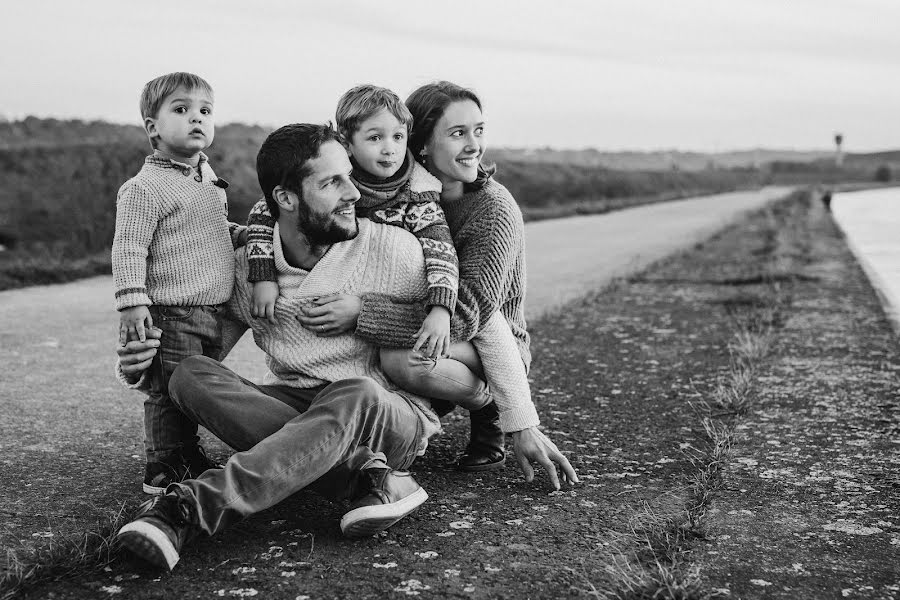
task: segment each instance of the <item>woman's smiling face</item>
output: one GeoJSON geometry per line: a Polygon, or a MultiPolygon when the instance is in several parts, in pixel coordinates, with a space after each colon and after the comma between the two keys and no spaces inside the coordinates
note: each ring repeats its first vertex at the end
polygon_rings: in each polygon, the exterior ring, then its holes
{"type": "Polygon", "coordinates": [[[470,183],[476,180],[480,161],[486,146],[484,134],[484,119],[481,111],[476,103],[470,100],[459,100],[449,104],[435,126],[430,139],[425,146],[427,169],[446,186],[461,183],[470,183]]]}

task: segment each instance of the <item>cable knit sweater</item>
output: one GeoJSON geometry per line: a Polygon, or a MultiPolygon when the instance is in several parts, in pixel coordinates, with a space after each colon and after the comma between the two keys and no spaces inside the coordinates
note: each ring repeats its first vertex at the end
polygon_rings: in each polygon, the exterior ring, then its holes
{"type": "MultiPolygon", "coordinates": [[[[362,195],[356,205],[357,215],[376,222],[402,227],[414,234],[420,241],[425,257],[426,273],[428,280],[427,305],[445,307],[452,315],[457,304],[458,269],[457,258],[450,231],[439,203],[442,184],[414,159],[409,151],[400,171],[392,179],[379,181],[355,166],[351,179],[362,195]]],[[[275,222],[264,199],[260,200],[251,210],[248,219],[248,241],[246,249],[250,260],[250,282],[275,281],[275,272],[272,257],[272,229],[275,222]]]]}
{"type": "MultiPolygon", "coordinates": [[[[223,313],[222,360],[248,328],[252,329],[255,342],[266,354],[268,370],[263,383],[308,388],[353,377],[371,377],[386,389],[395,391],[411,401],[417,410],[426,438],[441,429],[439,420],[427,400],[399,389],[388,380],[380,365],[378,347],[351,334],[321,338],[301,326],[296,317],[299,307],[311,303],[313,298],[340,293],[358,295],[368,291],[390,294],[408,302],[424,300],[426,292],[424,262],[421,246],[413,235],[397,227],[375,224],[360,218],[358,236],[352,240],[333,245],[311,271],[291,267],[283,256],[277,223],[274,229],[274,254],[280,293],[275,306],[276,324],[251,316],[252,285],[247,279],[250,269],[245,251],[239,248],[235,253],[234,289],[223,313]]],[[[118,378],[128,387],[144,390],[145,381],[129,382],[117,367],[118,378]]]]}
{"type": "Polygon", "coordinates": [[[230,295],[234,269],[233,253],[243,227],[227,221],[227,203],[223,183],[218,180],[203,153],[196,168],[165,158],[158,154],[148,156],[140,172],[120,187],[117,200],[115,233],[112,249],[112,266],[115,288],[116,310],[141,305],[212,305],[224,303],[230,295]]]}
{"type": "MultiPolygon", "coordinates": [[[[526,369],[530,367],[531,358],[524,314],[524,298],[526,286],[524,243],[524,225],[520,209],[506,188],[491,178],[480,190],[464,194],[459,200],[441,201],[459,258],[460,281],[457,306],[451,321],[451,335],[455,341],[470,341],[497,310],[502,311],[515,337],[526,369]]],[[[383,346],[400,348],[413,347],[416,332],[427,313],[423,303],[407,303],[383,294],[364,294],[356,335],[383,346]]]]}

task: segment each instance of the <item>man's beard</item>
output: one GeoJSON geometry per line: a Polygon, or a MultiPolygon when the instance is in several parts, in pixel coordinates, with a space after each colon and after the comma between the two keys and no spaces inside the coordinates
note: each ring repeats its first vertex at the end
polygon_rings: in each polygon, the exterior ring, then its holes
{"type": "Polygon", "coordinates": [[[313,213],[305,203],[299,202],[298,207],[297,230],[305,236],[311,246],[325,246],[353,239],[357,236],[359,231],[357,220],[354,218],[352,227],[345,227],[338,225],[331,213],[313,213]]]}

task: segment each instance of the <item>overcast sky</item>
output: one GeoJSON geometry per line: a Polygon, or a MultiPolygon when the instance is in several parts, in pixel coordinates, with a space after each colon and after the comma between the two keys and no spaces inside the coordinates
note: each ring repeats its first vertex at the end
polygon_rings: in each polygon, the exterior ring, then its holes
{"type": "Polygon", "coordinates": [[[898,0],[595,0],[573,1],[496,0],[404,1],[194,0],[187,2],[115,0],[31,1],[6,4],[0,24],[0,114],[12,119],[32,115],[140,123],[137,105],[141,85],[158,74],[181,69],[202,74],[216,90],[217,122],[239,121],[269,125],[330,119],[339,94],[355,84],[369,82],[393,88],[403,98],[419,84],[443,78],[475,89],[483,98],[491,144],[510,146],[594,147],[608,150],[673,148],[711,151],[754,147],[829,148],[835,131],[844,132],[847,150],[860,151],[900,147],[900,7],[898,0]]]}

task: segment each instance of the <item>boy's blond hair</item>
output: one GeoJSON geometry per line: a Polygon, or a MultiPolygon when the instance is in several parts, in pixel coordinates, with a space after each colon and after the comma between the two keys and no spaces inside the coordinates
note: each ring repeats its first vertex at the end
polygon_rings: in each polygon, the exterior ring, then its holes
{"type": "Polygon", "coordinates": [[[336,119],[338,130],[343,137],[349,142],[353,135],[358,129],[361,123],[383,109],[387,109],[400,123],[406,125],[408,133],[411,129],[413,119],[409,110],[396,94],[389,89],[369,84],[362,84],[354,87],[343,94],[339,100],[336,110],[336,119]]]}

